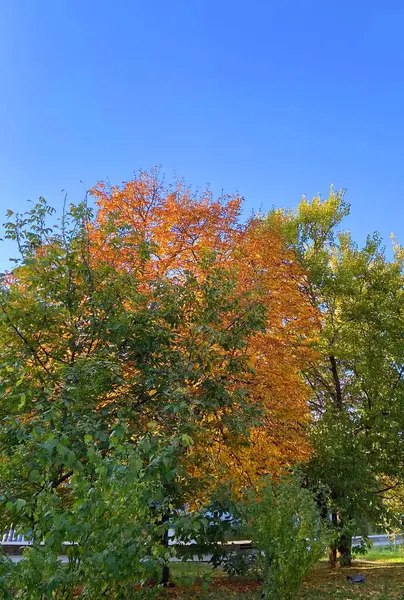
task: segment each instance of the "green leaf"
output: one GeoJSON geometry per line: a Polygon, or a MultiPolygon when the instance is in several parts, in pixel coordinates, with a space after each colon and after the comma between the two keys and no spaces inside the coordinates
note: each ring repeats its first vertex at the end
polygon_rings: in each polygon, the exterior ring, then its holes
{"type": "Polygon", "coordinates": [[[115,446],[119,443],[119,439],[115,436],[113,436],[115,435],[111,436],[109,441],[109,445],[111,448],[115,446]]]}
{"type": "Polygon", "coordinates": [[[17,512],[21,512],[23,508],[24,508],[26,504],[26,500],[22,499],[18,499],[15,503],[15,508],[17,512]]]}
{"type": "Polygon", "coordinates": [[[67,447],[60,443],[58,443],[56,447],[57,452],[62,456],[63,456],[70,451],[68,449],[67,447]]]}
{"type": "Polygon", "coordinates": [[[24,408],[26,404],[26,396],[24,393],[20,395],[20,404],[18,405],[18,409],[20,410],[24,408]]]}
{"type": "Polygon", "coordinates": [[[31,482],[37,482],[39,481],[41,476],[39,471],[35,469],[31,471],[29,475],[29,478],[31,482]]]}
{"type": "Polygon", "coordinates": [[[185,447],[189,447],[193,445],[194,444],[194,440],[187,434],[182,434],[181,439],[182,442],[185,447]]]}

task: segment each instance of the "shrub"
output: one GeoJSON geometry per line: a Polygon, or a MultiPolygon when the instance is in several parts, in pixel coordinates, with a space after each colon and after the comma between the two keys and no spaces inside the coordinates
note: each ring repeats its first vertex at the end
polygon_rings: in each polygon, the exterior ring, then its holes
{"type": "Polygon", "coordinates": [[[253,541],[258,551],[264,582],[264,597],[268,599],[285,600],[293,599],[309,569],[320,557],[324,550],[324,538],[315,502],[310,492],[302,487],[298,477],[293,476],[283,479],[276,484],[268,480],[260,495],[258,501],[252,501],[249,508],[252,529],[253,541]]]}
{"type": "MultiPolygon", "coordinates": [[[[140,446],[134,447],[129,444],[118,445],[110,451],[110,455],[102,455],[88,435],[88,461],[86,469],[73,475],[69,481],[66,499],[61,498],[52,488],[40,491],[31,505],[27,502],[23,508],[35,524],[32,531],[33,545],[25,550],[23,561],[11,567],[5,575],[5,580],[18,598],[33,600],[49,598],[68,600],[76,596],[94,600],[105,597],[121,600],[134,597],[134,584],[142,585],[152,579],[160,581],[163,567],[170,554],[163,542],[164,533],[167,528],[161,517],[161,512],[166,510],[163,483],[158,472],[158,463],[167,460],[167,455],[158,456],[148,453],[149,464],[145,464],[145,456],[140,446]],[[62,564],[58,558],[62,554],[67,554],[68,564],[62,564]],[[72,544],[65,546],[66,540],[72,544]]],[[[151,590],[138,591],[145,598],[151,590]]]]}
{"type": "Polygon", "coordinates": [[[229,550],[223,552],[220,557],[220,560],[216,566],[220,566],[230,577],[235,576],[243,576],[252,575],[257,572],[257,556],[255,552],[243,552],[239,550],[229,550]]]}

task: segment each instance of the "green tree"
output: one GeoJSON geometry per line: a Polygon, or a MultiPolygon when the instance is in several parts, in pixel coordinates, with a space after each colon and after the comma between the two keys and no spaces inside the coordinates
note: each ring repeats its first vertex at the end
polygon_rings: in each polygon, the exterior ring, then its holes
{"type": "Polygon", "coordinates": [[[334,541],[330,548],[330,562],[335,566],[338,550],[342,564],[349,564],[351,560],[351,537],[362,517],[376,523],[386,523],[384,495],[389,489],[401,484],[403,472],[404,380],[403,249],[394,243],[394,258],[388,260],[378,234],[369,236],[363,248],[358,248],[347,232],[340,231],[341,220],[350,213],[342,192],[332,191],[325,201],[316,197],[310,202],[304,198],[295,212],[274,211],[268,215],[267,225],[281,230],[288,246],[294,248],[298,260],[307,272],[306,291],[312,302],[321,312],[322,325],[317,348],[319,361],[312,363],[304,374],[312,390],[311,407],[313,416],[312,439],[314,455],[306,471],[311,485],[317,488],[325,516],[330,513],[334,530],[334,541]]]}

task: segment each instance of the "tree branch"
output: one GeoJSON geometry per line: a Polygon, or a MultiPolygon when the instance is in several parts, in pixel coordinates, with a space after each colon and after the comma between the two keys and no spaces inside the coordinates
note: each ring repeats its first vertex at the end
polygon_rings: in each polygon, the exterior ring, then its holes
{"type": "Polygon", "coordinates": [[[339,377],[337,367],[335,356],[331,355],[329,355],[329,359],[331,364],[331,369],[334,381],[336,394],[335,396],[338,409],[342,409],[342,391],[339,377]]]}
{"type": "Polygon", "coordinates": [[[56,488],[73,475],[74,471],[71,470],[57,479],[52,481],[52,487],[55,488],[56,488]]]}
{"type": "Polygon", "coordinates": [[[396,483],[381,490],[375,491],[374,494],[381,494],[392,489],[394,489],[400,486],[402,482],[398,481],[396,483]]]}

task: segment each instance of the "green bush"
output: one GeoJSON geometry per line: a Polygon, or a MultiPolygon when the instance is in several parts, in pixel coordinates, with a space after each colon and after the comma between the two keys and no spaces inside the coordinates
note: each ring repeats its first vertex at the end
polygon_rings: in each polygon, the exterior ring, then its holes
{"type": "MultiPolygon", "coordinates": [[[[26,549],[23,560],[9,567],[4,574],[4,586],[13,591],[14,597],[26,600],[44,600],[48,598],[68,600],[77,597],[98,600],[103,597],[119,600],[134,599],[134,584],[142,585],[152,579],[158,583],[161,579],[162,569],[169,557],[169,551],[163,541],[168,524],[161,518],[166,510],[165,482],[160,471],[170,462],[169,449],[162,455],[154,454],[149,443],[146,450],[139,445],[117,442],[108,455],[103,455],[89,435],[86,440],[88,461],[82,471],[71,476],[64,499],[52,489],[44,489],[38,493],[33,503],[25,502],[19,519],[30,518],[34,525],[32,532],[33,545],[26,549]],[[58,558],[62,553],[68,556],[68,564],[61,564],[58,558]],[[65,546],[66,540],[73,543],[65,546]]],[[[144,599],[152,592],[144,588],[137,593],[144,599]]],[[[8,566],[3,562],[3,570],[8,566]]],[[[2,584],[0,570],[0,590],[2,584]]]]}
{"type": "Polygon", "coordinates": [[[258,501],[252,501],[249,508],[252,529],[253,541],[258,551],[258,555],[264,581],[264,597],[273,600],[289,600],[295,598],[299,588],[310,567],[320,558],[325,548],[324,538],[316,505],[311,493],[302,487],[298,477],[288,477],[275,484],[269,480],[263,489],[258,501]]]}
{"type": "Polygon", "coordinates": [[[228,550],[223,552],[220,558],[220,561],[217,566],[220,566],[230,577],[235,576],[246,576],[256,574],[257,570],[257,557],[255,553],[249,552],[242,552],[239,550],[228,550]]]}

